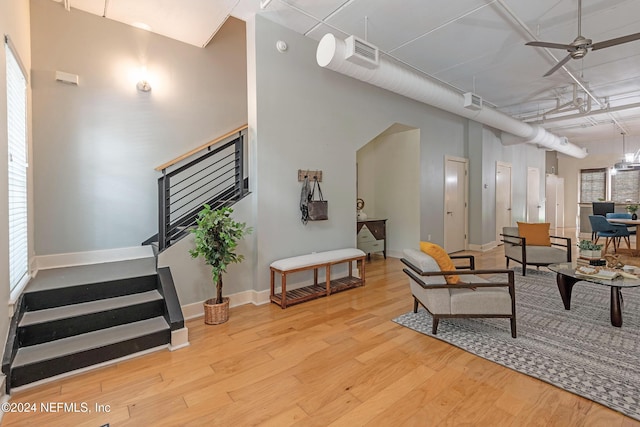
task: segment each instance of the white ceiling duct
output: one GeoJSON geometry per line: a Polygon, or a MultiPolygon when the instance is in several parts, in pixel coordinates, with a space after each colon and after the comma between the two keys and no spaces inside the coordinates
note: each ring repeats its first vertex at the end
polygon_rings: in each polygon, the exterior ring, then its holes
{"type": "Polygon", "coordinates": [[[525,142],[542,146],[548,149],[557,151],[576,158],[583,158],[587,156],[587,152],[582,148],[568,142],[566,138],[557,136],[536,125],[531,125],[513,118],[485,105],[478,110],[464,108],[465,100],[463,95],[414,71],[401,66],[382,57],[379,58],[378,66],[372,69],[363,67],[346,60],[346,42],[337,38],[329,32],[319,42],[316,58],[319,65],[332,70],[404,96],[495,128],[522,138],[525,142]]]}

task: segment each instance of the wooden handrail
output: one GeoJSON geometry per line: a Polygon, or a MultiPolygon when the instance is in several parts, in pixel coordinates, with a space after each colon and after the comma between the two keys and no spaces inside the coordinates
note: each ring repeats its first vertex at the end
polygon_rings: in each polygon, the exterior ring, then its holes
{"type": "Polygon", "coordinates": [[[200,146],[195,148],[188,152],[170,161],[155,168],[156,171],[161,171],[193,155],[198,152],[208,148],[227,138],[248,128],[248,124],[244,125],[200,146]]]}

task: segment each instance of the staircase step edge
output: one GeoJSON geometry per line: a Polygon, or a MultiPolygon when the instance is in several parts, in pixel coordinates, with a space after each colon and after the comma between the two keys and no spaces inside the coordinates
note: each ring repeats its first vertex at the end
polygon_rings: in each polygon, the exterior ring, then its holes
{"type": "Polygon", "coordinates": [[[12,369],[27,365],[70,355],[91,349],[102,347],[154,333],[163,330],[171,329],[162,315],[154,318],[140,321],[129,324],[116,326],[109,328],[35,345],[18,349],[12,365],[12,369]]]}
{"type": "Polygon", "coordinates": [[[151,301],[162,300],[161,294],[156,290],[97,300],[88,302],[73,304],[51,308],[25,312],[18,326],[23,327],[69,318],[78,317],[89,314],[101,312],[123,307],[136,305],[151,301]]]}

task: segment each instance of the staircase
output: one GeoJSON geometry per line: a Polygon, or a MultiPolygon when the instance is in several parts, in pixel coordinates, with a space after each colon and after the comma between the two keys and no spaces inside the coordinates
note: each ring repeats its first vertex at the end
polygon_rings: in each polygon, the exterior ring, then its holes
{"type": "Polygon", "coordinates": [[[152,254],[148,258],[43,270],[30,282],[18,303],[16,312],[12,319],[1,371],[7,376],[7,391],[49,378],[156,348],[166,348],[171,342],[171,332],[184,328],[184,322],[169,268],[156,269],[156,258],[152,254]]]}
{"type": "Polygon", "coordinates": [[[140,259],[61,268],[40,271],[29,283],[17,304],[11,323],[1,369],[7,378],[7,394],[13,388],[21,387],[50,378],[158,348],[186,344],[186,329],[170,270],[166,268],[156,269],[156,255],[187,235],[204,203],[215,209],[224,206],[230,206],[249,194],[248,179],[245,175],[245,136],[248,126],[244,125],[156,168],[162,175],[158,180],[158,233],[144,241],[142,245],[149,248],[149,256],[140,259]]]}

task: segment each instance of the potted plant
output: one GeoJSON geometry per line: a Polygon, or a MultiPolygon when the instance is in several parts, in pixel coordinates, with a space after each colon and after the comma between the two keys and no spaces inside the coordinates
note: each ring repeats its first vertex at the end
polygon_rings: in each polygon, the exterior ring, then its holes
{"type": "Polygon", "coordinates": [[[636,220],[637,218],[637,211],[639,207],[637,204],[629,204],[631,205],[627,205],[626,209],[631,215],[632,213],[632,219],[636,220]]]}
{"type": "Polygon", "coordinates": [[[600,259],[602,254],[601,250],[603,245],[601,244],[596,244],[589,240],[581,240],[578,245],[580,252],[580,257],[592,259],[595,258],[600,259]]]}
{"type": "Polygon", "coordinates": [[[205,315],[205,324],[220,324],[228,321],[229,311],[229,298],[222,298],[222,274],[226,272],[227,266],[232,263],[238,263],[245,259],[243,255],[234,253],[239,240],[252,231],[251,227],[247,228],[245,223],[236,222],[231,217],[233,209],[229,207],[223,207],[214,211],[207,203],[199,213],[196,220],[196,226],[191,231],[195,236],[195,248],[189,251],[192,258],[203,257],[206,263],[211,266],[212,274],[212,282],[216,287],[216,297],[205,301],[204,305],[205,315]]]}

